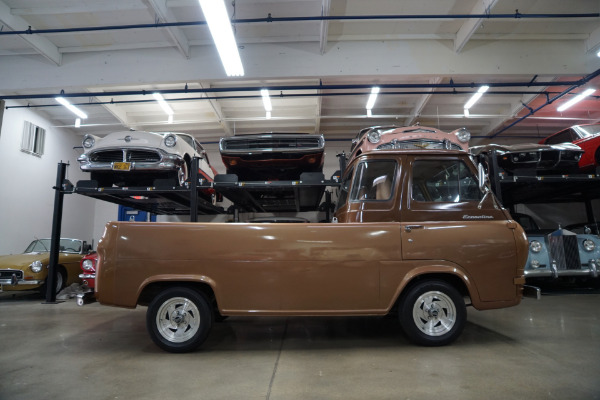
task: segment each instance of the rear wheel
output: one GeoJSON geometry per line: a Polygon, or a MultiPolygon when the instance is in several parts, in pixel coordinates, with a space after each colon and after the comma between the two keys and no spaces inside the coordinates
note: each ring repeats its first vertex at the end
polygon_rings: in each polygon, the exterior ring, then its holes
{"type": "Polygon", "coordinates": [[[201,345],[206,339],[211,328],[213,318],[210,304],[205,295],[192,289],[184,287],[175,287],[165,290],[152,300],[148,308],[146,319],[147,330],[155,344],[166,351],[176,353],[189,352],[201,345]]]}
{"type": "Polygon", "coordinates": [[[456,340],[463,330],[466,323],[466,306],[460,293],[451,285],[443,281],[433,280],[418,283],[409,289],[402,299],[399,309],[399,316],[403,330],[411,341],[417,344],[427,346],[440,346],[448,344],[456,340]]]}

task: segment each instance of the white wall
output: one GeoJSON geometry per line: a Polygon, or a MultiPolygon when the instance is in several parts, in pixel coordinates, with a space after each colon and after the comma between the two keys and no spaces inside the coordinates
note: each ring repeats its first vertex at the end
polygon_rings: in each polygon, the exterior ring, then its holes
{"type": "MultiPolygon", "coordinates": [[[[56,176],[58,163],[62,161],[71,165],[67,168],[67,178],[73,182],[85,178],[78,166],[76,159],[79,152],[72,147],[80,145],[80,138],[72,133],[56,128],[45,118],[28,109],[6,109],[4,115],[0,135],[0,254],[19,253],[36,237],[50,237],[53,217],[56,176]],[[26,120],[46,130],[45,148],[43,156],[39,157],[22,152],[20,148],[24,122],[26,120]]],[[[69,194],[65,196],[61,236],[77,238],[90,241],[92,237],[94,208],[96,201],[82,196],[69,194]]],[[[6,106],[13,105],[7,101],[6,106]]]]}

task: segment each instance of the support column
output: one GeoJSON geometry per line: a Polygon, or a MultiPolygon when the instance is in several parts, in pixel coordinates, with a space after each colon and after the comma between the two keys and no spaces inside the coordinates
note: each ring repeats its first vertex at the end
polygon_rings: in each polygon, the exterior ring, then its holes
{"type": "Polygon", "coordinates": [[[65,180],[67,164],[61,162],[58,164],[57,173],[56,184],[53,188],[55,192],[54,208],[52,228],[49,268],[48,275],[46,282],[46,303],[51,304],[56,303],[56,293],[55,289],[57,278],[57,269],[62,219],[64,194],[63,190],[63,181],[65,180]]]}

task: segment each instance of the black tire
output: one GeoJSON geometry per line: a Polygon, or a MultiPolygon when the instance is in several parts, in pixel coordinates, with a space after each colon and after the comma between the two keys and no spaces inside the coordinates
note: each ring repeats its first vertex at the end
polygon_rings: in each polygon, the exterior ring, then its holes
{"type": "MultiPolygon", "coordinates": [[[[56,277],[55,288],[55,294],[57,294],[65,287],[66,279],[66,273],[63,268],[59,266],[57,271],[56,277]]],[[[42,296],[46,296],[47,290],[47,284],[49,277],[47,277],[45,282],[40,288],[40,293],[42,296]]]]}
{"type": "Polygon", "coordinates": [[[163,291],[153,299],[148,308],[146,318],[147,330],[155,344],[163,350],[174,353],[182,353],[192,351],[202,344],[206,339],[212,326],[213,317],[209,302],[204,294],[186,287],[173,287],[163,291]]]}
{"type": "Polygon", "coordinates": [[[399,316],[402,327],[407,337],[414,343],[425,346],[441,346],[449,344],[458,338],[464,329],[466,322],[466,307],[462,296],[455,287],[446,282],[437,280],[420,282],[409,288],[402,298],[399,309],[399,316]]]}

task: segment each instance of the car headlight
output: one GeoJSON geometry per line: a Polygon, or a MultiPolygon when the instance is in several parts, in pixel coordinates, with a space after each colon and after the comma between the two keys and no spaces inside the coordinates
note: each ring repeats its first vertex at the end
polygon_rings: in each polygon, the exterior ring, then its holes
{"type": "Polygon", "coordinates": [[[82,265],[82,269],[86,271],[95,271],[94,261],[87,259],[83,261],[82,265]]]}
{"type": "Polygon", "coordinates": [[[88,134],[89,135],[85,135],[83,140],[82,142],[82,146],[87,149],[88,149],[92,148],[95,144],[95,140],[94,137],[88,134]]]}
{"type": "Polygon", "coordinates": [[[367,138],[369,142],[374,144],[378,143],[381,139],[381,136],[379,131],[377,130],[372,130],[367,134],[367,138]]]}
{"type": "Polygon", "coordinates": [[[35,261],[29,266],[32,272],[37,273],[41,272],[43,268],[43,266],[42,262],[38,260],[39,261],[35,261]]]}
{"type": "Polygon", "coordinates": [[[535,240],[532,240],[530,243],[530,250],[534,253],[539,253],[542,249],[542,245],[539,241],[535,240]]]}
{"type": "Polygon", "coordinates": [[[595,248],[595,244],[592,240],[588,239],[585,239],[582,244],[583,244],[584,249],[589,252],[593,251],[595,248]]]}
{"type": "Polygon", "coordinates": [[[170,134],[165,136],[164,141],[165,146],[170,147],[174,147],[177,141],[177,136],[173,134],[170,134]]]}
{"type": "Polygon", "coordinates": [[[465,128],[463,126],[457,133],[456,131],[456,135],[458,139],[461,143],[467,143],[470,139],[471,135],[469,131],[465,128]]]}

